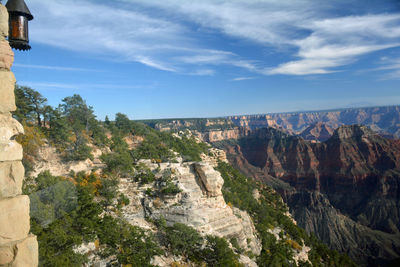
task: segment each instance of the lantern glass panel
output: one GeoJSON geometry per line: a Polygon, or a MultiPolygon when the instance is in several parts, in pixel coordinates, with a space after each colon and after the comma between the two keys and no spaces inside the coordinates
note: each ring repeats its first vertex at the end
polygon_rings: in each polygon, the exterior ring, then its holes
{"type": "Polygon", "coordinates": [[[19,15],[11,15],[10,18],[10,26],[9,39],[12,40],[24,41],[29,42],[28,27],[28,20],[25,16],[19,15]]]}

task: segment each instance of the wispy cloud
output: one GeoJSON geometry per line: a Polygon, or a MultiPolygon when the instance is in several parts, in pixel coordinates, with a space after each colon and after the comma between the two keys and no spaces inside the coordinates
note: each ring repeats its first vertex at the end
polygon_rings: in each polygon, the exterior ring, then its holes
{"type": "Polygon", "coordinates": [[[188,73],[189,75],[200,76],[213,76],[215,73],[215,71],[211,69],[200,69],[196,70],[192,72],[188,73]]]}
{"type": "Polygon", "coordinates": [[[332,72],[343,71],[342,67],[354,63],[363,55],[386,49],[400,46],[400,14],[362,12],[365,1],[357,1],[360,11],[355,15],[338,15],[335,5],[345,7],[345,1],[336,1],[328,3],[324,1],[298,0],[277,1],[273,0],[208,0],[196,1],[174,0],[118,0],[114,1],[70,0],[30,0],[30,6],[34,13],[47,14],[35,19],[32,24],[32,41],[123,61],[134,61],[156,69],[185,74],[211,75],[215,73],[212,66],[225,65],[233,66],[254,73],[265,75],[298,75],[327,74],[332,72]],[[213,45],[201,38],[209,33],[232,38],[239,41],[251,42],[261,50],[286,51],[280,62],[271,62],[262,57],[255,59],[237,52],[216,49],[213,45]]]}
{"type": "Polygon", "coordinates": [[[17,63],[12,66],[14,67],[22,68],[37,69],[51,70],[60,71],[67,71],[86,72],[104,72],[101,70],[92,69],[82,68],[71,67],[53,66],[39,65],[25,64],[21,64],[17,63]]]}
{"type": "Polygon", "coordinates": [[[68,89],[68,91],[75,90],[85,90],[118,89],[150,89],[155,87],[157,83],[151,82],[147,84],[138,85],[120,84],[95,83],[84,83],[82,84],[68,83],[46,82],[28,81],[18,81],[18,84],[22,86],[30,86],[36,88],[49,90],[58,89],[68,89]]]}
{"type": "Polygon", "coordinates": [[[242,81],[255,79],[255,77],[238,77],[231,80],[232,81],[242,81]]]}
{"type": "Polygon", "coordinates": [[[380,60],[381,66],[375,69],[375,70],[380,71],[384,71],[384,74],[380,76],[382,80],[400,80],[400,58],[396,58],[382,57],[380,60]]]}

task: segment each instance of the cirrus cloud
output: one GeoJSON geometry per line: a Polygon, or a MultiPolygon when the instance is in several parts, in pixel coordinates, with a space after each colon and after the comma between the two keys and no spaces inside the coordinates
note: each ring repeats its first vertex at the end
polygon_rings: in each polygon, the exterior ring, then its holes
{"type": "Polygon", "coordinates": [[[328,4],[323,1],[297,0],[280,1],[266,0],[208,0],[196,1],[174,0],[122,0],[112,1],[69,0],[31,0],[29,4],[33,14],[47,14],[34,18],[32,29],[32,41],[94,55],[110,60],[131,61],[140,63],[160,70],[193,75],[215,75],[217,66],[232,66],[247,72],[265,75],[300,75],[323,74],[344,71],[343,67],[356,62],[360,57],[377,51],[400,46],[400,13],[383,13],[378,10],[376,14],[363,11],[364,0],[355,2],[361,11],[353,14],[337,13],[341,6],[345,7],[344,1],[333,1],[328,4]],[[259,56],[250,56],[239,49],[235,50],[233,46],[221,47],[203,40],[203,36],[215,36],[220,39],[231,38],[232,42],[247,42],[260,49],[259,56]],[[264,50],[284,54],[278,63],[273,56],[265,56],[264,50]],[[338,7],[333,8],[336,2],[338,7]]]}

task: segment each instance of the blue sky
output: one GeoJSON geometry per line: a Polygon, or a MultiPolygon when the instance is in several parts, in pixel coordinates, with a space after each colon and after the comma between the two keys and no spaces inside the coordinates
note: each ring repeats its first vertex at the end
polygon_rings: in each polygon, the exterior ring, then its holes
{"type": "Polygon", "coordinates": [[[310,0],[116,0],[110,1],[88,0],[25,0],[35,18],[30,24],[30,35],[32,50],[28,52],[17,51],[13,68],[19,85],[31,86],[47,97],[51,105],[58,105],[62,98],[76,93],[81,95],[95,110],[101,120],[107,114],[111,118],[119,111],[134,119],[192,117],[211,117],[231,115],[325,109],[362,106],[400,104],[400,0],[332,0],[328,1],[310,0]]]}

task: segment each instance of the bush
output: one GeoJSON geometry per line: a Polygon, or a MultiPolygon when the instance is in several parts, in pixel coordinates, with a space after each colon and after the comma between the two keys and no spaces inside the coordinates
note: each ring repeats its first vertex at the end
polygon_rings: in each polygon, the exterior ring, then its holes
{"type": "Polygon", "coordinates": [[[105,154],[101,155],[100,159],[106,164],[105,172],[108,173],[118,176],[131,176],[133,171],[133,161],[129,153],[127,152],[112,152],[114,153],[105,154]]]}
{"type": "Polygon", "coordinates": [[[203,237],[194,229],[190,227],[180,223],[176,223],[171,227],[167,227],[165,231],[166,235],[166,240],[169,248],[173,254],[178,255],[184,255],[190,259],[198,259],[203,242],[203,237]]]}
{"type": "Polygon", "coordinates": [[[145,266],[151,266],[150,262],[153,257],[160,254],[161,250],[158,245],[154,242],[154,238],[151,233],[146,232],[138,227],[130,225],[124,221],[105,215],[101,222],[101,230],[99,233],[99,239],[100,243],[106,245],[103,253],[105,257],[116,255],[119,264],[126,265],[136,266],[140,267],[145,266]]]}
{"type": "Polygon", "coordinates": [[[137,183],[138,182],[143,185],[144,184],[148,184],[154,182],[155,178],[155,176],[154,174],[145,164],[141,163],[136,166],[135,171],[134,179],[137,183]]]}
{"type": "Polygon", "coordinates": [[[224,239],[219,237],[213,236],[207,236],[206,238],[207,242],[205,248],[201,251],[201,255],[202,259],[206,262],[208,266],[219,266],[233,267],[244,266],[238,262],[239,256],[232,251],[229,246],[228,242],[224,239]]]}

